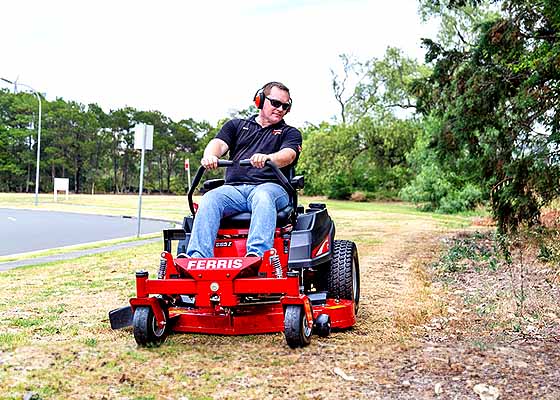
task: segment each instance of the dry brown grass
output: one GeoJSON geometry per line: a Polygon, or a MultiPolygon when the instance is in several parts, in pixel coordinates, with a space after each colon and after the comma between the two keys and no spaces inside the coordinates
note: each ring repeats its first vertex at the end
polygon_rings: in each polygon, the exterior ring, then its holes
{"type": "Polygon", "coordinates": [[[424,266],[439,250],[438,236],[449,230],[449,221],[414,212],[409,208],[395,209],[395,204],[385,211],[367,211],[367,203],[361,211],[334,206],[330,211],[337,225],[337,238],[355,240],[359,248],[362,286],[359,319],[354,329],[334,333],[326,339],[314,337],[311,346],[291,351],[285,344],[282,334],[230,337],[199,335],[172,335],[163,346],[153,349],[137,348],[130,330],[111,331],[106,312],[125,303],[134,292],[134,271],[140,269],[156,270],[161,247],[157,244],[69,261],[18,269],[0,274],[0,375],[1,399],[21,399],[25,393],[35,393],[42,399],[304,399],[377,398],[379,386],[393,381],[378,361],[416,345],[411,335],[414,328],[437,316],[442,308],[440,300],[430,285],[424,266]],[[347,381],[334,372],[337,367],[353,378],[347,381]]]}

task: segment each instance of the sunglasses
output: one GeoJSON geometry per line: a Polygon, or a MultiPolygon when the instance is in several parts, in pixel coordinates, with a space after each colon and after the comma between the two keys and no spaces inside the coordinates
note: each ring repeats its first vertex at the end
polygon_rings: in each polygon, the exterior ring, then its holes
{"type": "Polygon", "coordinates": [[[275,108],[280,108],[280,107],[285,111],[289,109],[291,105],[291,103],[284,103],[278,100],[269,98],[270,97],[266,97],[266,99],[268,99],[271,105],[275,108]]]}

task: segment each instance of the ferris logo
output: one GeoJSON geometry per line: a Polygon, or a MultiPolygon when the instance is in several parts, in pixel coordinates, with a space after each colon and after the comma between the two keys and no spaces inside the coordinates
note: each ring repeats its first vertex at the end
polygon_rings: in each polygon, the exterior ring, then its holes
{"type": "Polygon", "coordinates": [[[190,259],[187,265],[187,269],[222,269],[241,268],[243,264],[243,260],[239,258],[237,259],[227,259],[229,260],[221,259],[190,259]]]}
{"type": "Polygon", "coordinates": [[[282,130],[280,129],[276,129],[272,131],[272,135],[278,135],[282,134],[282,130]]]}

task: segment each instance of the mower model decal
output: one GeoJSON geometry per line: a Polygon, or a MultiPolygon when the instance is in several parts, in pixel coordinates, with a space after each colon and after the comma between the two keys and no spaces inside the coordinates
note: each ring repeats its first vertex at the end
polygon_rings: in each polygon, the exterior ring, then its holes
{"type": "Polygon", "coordinates": [[[186,266],[187,269],[232,269],[241,268],[243,265],[243,259],[239,258],[237,259],[195,259],[189,260],[186,266]]]}
{"type": "Polygon", "coordinates": [[[231,241],[224,241],[222,242],[217,242],[215,243],[215,247],[232,247],[233,242],[231,241]]]}

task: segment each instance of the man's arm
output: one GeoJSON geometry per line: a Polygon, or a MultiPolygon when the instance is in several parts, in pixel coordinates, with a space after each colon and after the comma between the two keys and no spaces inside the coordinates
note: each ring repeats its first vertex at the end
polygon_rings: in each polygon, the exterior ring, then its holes
{"type": "Polygon", "coordinates": [[[263,168],[267,160],[270,160],[280,168],[281,168],[290,164],[295,160],[297,154],[294,149],[288,148],[283,148],[277,152],[269,154],[265,154],[257,153],[253,155],[250,159],[253,166],[259,168],[263,168]]]}
{"type": "Polygon", "coordinates": [[[223,156],[229,149],[228,145],[222,140],[217,138],[214,138],[209,142],[204,151],[203,159],[202,157],[201,161],[201,165],[208,169],[216,169],[218,164],[219,157],[223,156]]]}

